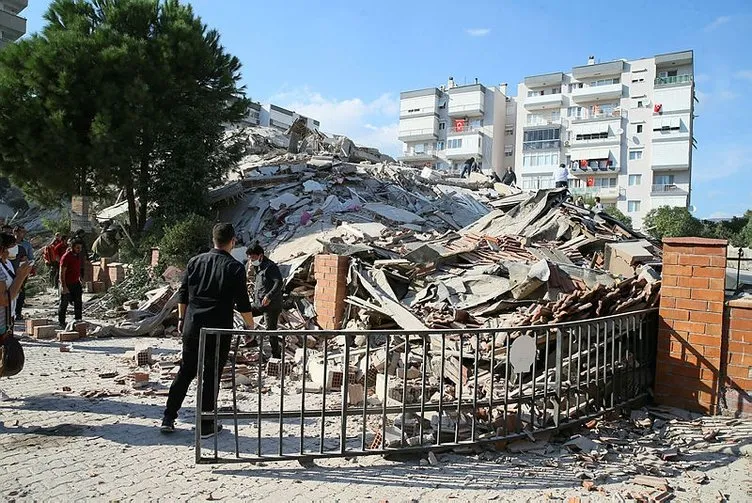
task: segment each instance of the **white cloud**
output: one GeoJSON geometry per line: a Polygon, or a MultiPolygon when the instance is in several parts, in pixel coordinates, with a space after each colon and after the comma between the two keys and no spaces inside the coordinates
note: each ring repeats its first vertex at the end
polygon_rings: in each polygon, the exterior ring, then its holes
{"type": "Polygon", "coordinates": [[[370,101],[359,98],[338,99],[326,97],[306,87],[280,92],[269,98],[271,102],[320,121],[322,131],[328,134],[346,135],[359,145],[378,148],[381,152],[394,156],[401,152],[401,142],[397,139],[398,133],[399,100],[387,92],[370,101]]]}
{"type": "Polygon", "coordinates": [[[721,211],[717,211],[712,213],[706,217],[704,218],[711,219],[727,219],[737,215],[727,212],[721,211]]]}
{"type": "Polygon", "coordinates": [[[466,33],[471,36],[476,37],[482,37],[487,35],[490,34],[491,30],[490,28],[473,28],[469,29],[466,29],[466,33]]]}
{"type": "Polygon", "coordinates": [[[731,16],[720,16],[704,27],[704,32],[710,32],[727,23],[732,20],[731,16]]]}
{"type": "Polygon", "coordinates": [[[739,79],[747,80],[751,82],[752,82],[752,70],[743,70],[736,72],[735,77],[739,79]]]}

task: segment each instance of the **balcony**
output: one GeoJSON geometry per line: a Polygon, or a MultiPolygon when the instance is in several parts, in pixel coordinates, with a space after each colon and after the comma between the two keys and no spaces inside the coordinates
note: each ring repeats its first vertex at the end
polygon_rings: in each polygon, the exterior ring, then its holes
{"type": "Polygon", "coordinates": [[[576,102],[596,101],[610,99],[618,99],[622,97],[623,91],[622,83],[617,83],[615,84],[611,84],[595,86],[587,86],[573,90],[572,97],[576,102]]]}
{"type": "Polygon", "coordinates": [[[611,120],[619,119],[628,117],[627,111],[617,108],[612,111],[602,112],[591,112],[586,108],[581,116],[575,116],[570,119],[573,124],[583,123],[588,121],[611,120]]]}
{"type": "Polygon", "coordinates": [[[690,84],[693,82],[693,75],[675,75],[677,76],[661,77],[655,77],[654,84],[656,88],[665,87],[669,87],[690,84]]]}
{"type": "Polygon", "coordinates": [[[413,141],[425,140],[438,139],[438,127],[434,128],[426,128],[420,129],[400,130],[399,132],[398,139],[404,142],[413,141]]]}
{"type": "Polygon", "coordinates": [[[523,151],[551,150],[559,150],[561,147],[561,139],[553,139],[551,140],[535,141],[531,141],[523,142],[523,151]]]}
{"type": "Polygon", "coordinates": [[[573,196],[592,197],[590,198],[599,197],[604,201],[611,201],[618,200],[621,191],[620,187],[576,187],[568,189],[573,196]]]}
{"type": "Polygon", "coordinates": [[[3,30],[4,40],[16,40],[25,34],[26,30],[26,19],[2,10],[0,10],[0,26],[3,30]]]}
{"type": "Polygon", "coordinates": [[[651,196],[686,196],[689,192],[689,183],[678,183],[676,184],[653,184],[651,190],[651,196]]]}
{"type": "Polygon", "coordinates": [[[450,147],[451,139],[458,139],[453,133],[447,137],[446,148],[444,152],[446,157],[451,160],[466,159],[470,157],[474,157],[478,160],[482,155],[482,135],[477,132],[472,135],[464,135],[458,138],[462,140],[462,145],[458,147],[450,147]]]}
{"type": "Polygon", "coordinates": [[[536,115],[528,115],[525,127],[536,127],[556,125],[562,125],[563,122],[561,118],[555,119],[550,118],[546,118],[536,115]]]}
{"type": "Polygon", "coordinates": [[[524,104],[525,108],[530,110],[547,109],[555,109],[562,108],[563,104],[563,95],[559,93],[557,94],[547,94],[535,96],[529,96],[525,98],[524,104]]]}
{"type": "Polygon", "coordinates": [[[406,152],[401,156],[396,159],[405,163],[417,163],[432,162],[438,160],[438,151],[433,149],[428,149],[422,152],[406,152]]]}
{"type": "Polygon", "coordinates": [[[476,103],[464,104],[453,104],[451,99],[448,108],[448,115],[451,117],[479,117],[484,115],[484,105],[482,101],[476,103]]]}

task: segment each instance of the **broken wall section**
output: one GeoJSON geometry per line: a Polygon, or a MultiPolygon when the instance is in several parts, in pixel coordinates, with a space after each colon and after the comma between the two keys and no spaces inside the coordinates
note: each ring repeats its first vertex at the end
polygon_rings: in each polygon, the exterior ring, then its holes
{"type": "Polygon", "coordinates": [[[340,330],[343,321],[345,306],[345,299],[347,295],[347,279],[350,261],[350,257],[326,254],[320,254],[315,257],[314,266],[314,273],[316,281],[314,300],[314,305],[319,325],[326,330],[340,330]]]}

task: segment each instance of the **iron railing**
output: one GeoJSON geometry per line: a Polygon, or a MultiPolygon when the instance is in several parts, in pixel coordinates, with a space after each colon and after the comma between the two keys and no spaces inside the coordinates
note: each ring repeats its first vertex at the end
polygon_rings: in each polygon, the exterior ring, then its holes
{"type": "Polygon", "coordinates": [[[727,256],[727,268],[736,269],[736,278],[735,282],[736,284],[734,288],[726,287],[725,292],[731,292],[735,295],[741,292],[745,285],[750,285],[750,280],[745,278],[751,273],[742,269],[742,262],[748,262],[752,261],[752,257],[745,257],[744,249],[739,247],[736,256],[727,256]],[[729,265],[730,262],[735,262],[735,267],[729,265]]]}
{"type": "MultiPolygon", "coordinates": [[[[229,363],[231,398],[222,397],[211,412],[196,413],[196,463],[231,463],[416,452],[482,444],[520,438],[588,420],[610,410],[645,398],[653,381],[657,327],[656,308],[595,319],[547,325],[469,330],[346,331],[250,331],[203,329],[200,335],[197,404],[202,403],[202,387],[207,339],[213,338],[218,355],[220,337],[236,337],[229,363]],[[283,348],[295,345],[296,361],[270,360],[265,370],[253,364],[251,378],[239,395],[236,380],[237,362],[263,358],[262,348],[270,336],[280,337],[283,348]],[[235,441],[228,435],[214,435],[212,456],[201,453],[200,421],[232,420],[235,441]],[[259,345],[244,354],[237,341],[254,336],[259,345]]],[[[221,373],[215,371],[218,387],[221,373]]],[[[220,360],[208,363],[217,368],[220,360]]]]}

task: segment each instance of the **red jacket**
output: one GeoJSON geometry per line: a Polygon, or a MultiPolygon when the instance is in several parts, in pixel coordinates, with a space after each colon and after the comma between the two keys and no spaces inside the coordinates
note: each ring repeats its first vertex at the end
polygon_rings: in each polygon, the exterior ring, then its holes
{"type": "Polygon", "coordinates": [[[53,250],[54,252],[53,257],[53,261],[58,262],[60,261],[62,257],[68,249],[68,244],[62,240],[56,244],[53,244],[53,250]]]}

